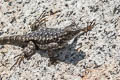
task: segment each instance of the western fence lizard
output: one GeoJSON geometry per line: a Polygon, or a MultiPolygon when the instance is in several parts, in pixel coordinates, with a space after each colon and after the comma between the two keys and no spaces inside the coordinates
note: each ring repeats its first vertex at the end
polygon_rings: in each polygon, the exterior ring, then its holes
{"type": "Polygon", "coordinates": [[[50,58],[51,64],[55,63],[54,62],[54,54],[51,52],[53,51],[64,47],[68,42],[70,40],[76,35],[80,32],[83,31],[83,33],[85,33],[91,30],[95,24],[95,23],[93,20],[90,25],[89,25],[85,28],[82,29],[78,28],[76,24],[74,23],[72,23],[72,24],[68,26],[63,29],[59,28],[40,28],[39,30],[33,31],[30,33],[23,35],[16,35],[12,36],[0,37],[0,44],[4,44],[8,43],[19,44],[26,46],[25,47],[23,50],[23,54],[20,54],[20,56],[17,60],[16,62],[11,68],[18,63],[20,65],[21,62],[24,58],[29,59],[30,59],[30,58],[34,53],[35,55],[35,50],[38,49],[45,50],[49,51],[48,54],[50,58]]]}

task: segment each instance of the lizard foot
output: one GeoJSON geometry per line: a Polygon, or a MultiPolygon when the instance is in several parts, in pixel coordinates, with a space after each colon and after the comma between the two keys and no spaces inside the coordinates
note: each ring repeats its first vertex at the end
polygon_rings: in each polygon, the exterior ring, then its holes
{"type": "Polygon", "coordinates": [[[48,54],[49,58],[49,61],[48,66],[55,65],[58,63],[57,55],[56,57],[55,54],[53,51],[49,50],[48,54]]]}
{"type": "Polygon", "coordinates": [[[58,63],[58,59],[55,57],[50,57],[49,61],[48,66],[55,65],[58,63]]]}
{"type": "Polygon", "coordinates": [[[14,65],[10,68],[10,70],[17,64],[20,66],[21,62],[23,61],[24,64],[24,58],[26,58],[28,61],[34,53],[35,54],[35,49],[36,49],[35,44],[32,41],[29,42],[28,45],[24,48],[24,50],[23,50],[23,54],[21,54],[14,57],[14,58],[18,57],[16,62],[14,63],[14,65]],[[18,57],[19,56],[19,57],[18,57]]]}
{"type": "Polygon", "coordinates": [[[83,28],[82,31],[84,31],[86,33],[89,31],[91,31],[95,25],[95,18],[93,21],[89,22],[87,22],[87,27],[83,28]]]}
{"type": "Polygon", "coordinates": [[[20,68],[20,65],[22,61],[23,61],[24,64],[24,59],[26,57],[18,55],[14,57],[18,57],[16,62],[13,64],[12,67],[10,68],[11,71],[13,69],[13,67],[18,64],[20,68]],[[19,56],[19,57],[18,56],[19,56]]]}

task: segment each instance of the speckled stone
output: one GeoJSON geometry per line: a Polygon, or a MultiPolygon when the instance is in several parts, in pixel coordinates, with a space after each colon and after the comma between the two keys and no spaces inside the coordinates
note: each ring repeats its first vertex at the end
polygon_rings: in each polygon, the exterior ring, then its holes
{"type": "Polygon", "coordinates": [[[96,21],[96,26],[89,32],[88,33],[81,36],[78,36],[72,44],[64,49],[60,50],[61,51],[56,52],[56,56],[58,56],[59,62],[58,64],[50,66],[48,66],[48,63],[49,59],[46,52],[38,51],[35,55],[34,54],[30,60],[25,60],[25,63],[20,65],[20,67],[15,67],[10,71],[10,67],[14,64],[16,60],[15,56],[21,53],[22,53],[22,49],[18,46],[8,45],[3,45],[6,46],[1,49],[0,47],[0,79],[5,80],[119,80],[120,78],[120,64],[119,66],[120,60],[120,14],[120,0],[1,0],[0,3],[0,37],[10,35],[24,34],[30,32],[31,30],[30,25],[34,23],[39,17],[42,12],[45,11],[46,13],[46,17],[44,17],[48,20],[43,24],[42,23],[41,27],[49,27],[53,28],[57,27],[59,28],[63,27],[63,28],[69,24],[73,21],[74,21],[79,25],[77,26],[85,27],[87,26],[87,22],[92,21],[94,18],[96,21]],[[51,15],[50,11],[54,12],[58,11],[55,15],[51,15]]]}

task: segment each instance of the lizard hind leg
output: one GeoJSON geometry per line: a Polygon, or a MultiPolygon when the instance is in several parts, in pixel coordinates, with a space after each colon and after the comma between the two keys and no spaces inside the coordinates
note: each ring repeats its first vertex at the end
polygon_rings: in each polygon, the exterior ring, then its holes
{"type": "Polygon", "coordinates": [[[27,48],[26,46],[23,51],[24,55],[24,56],[28,61],[31,57],[31,56],[35,54],[36,49],[36,45],[33,43],[35,42],[29,41],[28,46],[27,44],[27,48]]]}
{"type": "Polygon", "coordinates": [[[13,67],[18,64],[20,66],[21,62],[23,61],[24,62],[24,58],[26,58],[27,60],[29,60],[33,54],[35,54],[35,50],[36,50],[35,44],[31,40],[26,47],[23,49],[23,53],[22,54],[20,54],[14,57],[15,58],[18,57],[16,62],[14,63],[14,65],[10,68],[10,71],[13,67]],[[18,57],[19,56],[19,57],[18,57]]]}

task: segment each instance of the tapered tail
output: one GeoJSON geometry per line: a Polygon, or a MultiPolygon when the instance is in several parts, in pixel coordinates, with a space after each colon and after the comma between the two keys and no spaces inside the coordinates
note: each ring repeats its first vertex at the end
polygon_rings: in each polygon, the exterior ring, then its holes
{"type": "Polygon", "coordinates": [[[25,42],[26,41],[27,41],[26,37],[23,35],[16,35],[14,36],[10,36],[0,37],[0,45],[9,44],[21,44],[25,42]]]}

